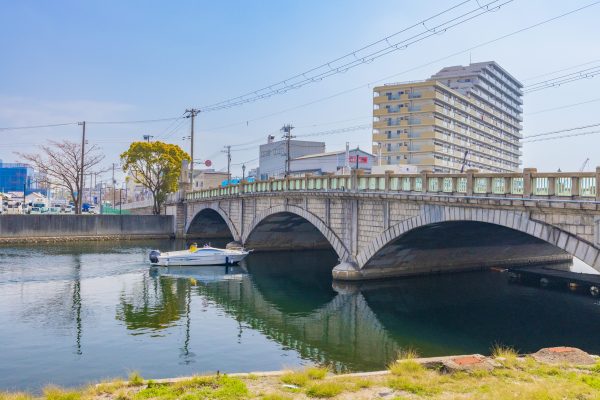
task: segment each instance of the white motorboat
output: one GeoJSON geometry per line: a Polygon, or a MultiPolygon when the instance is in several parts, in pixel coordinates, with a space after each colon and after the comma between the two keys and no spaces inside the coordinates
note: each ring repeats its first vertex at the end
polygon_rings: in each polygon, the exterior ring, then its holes
{"type": "Polygon", "coordinates": [[[152,250],[149,255],[150,262],[154,265],[167,266],[196,266],[219,265],[233,265],[238,263],[246,257],[250,252],[243,249],[225,249],[210,247],[212,246],[197,247],[193,244],[189,249],[185,250],[168,252],[162,253],[157,250],[152,250]]]}

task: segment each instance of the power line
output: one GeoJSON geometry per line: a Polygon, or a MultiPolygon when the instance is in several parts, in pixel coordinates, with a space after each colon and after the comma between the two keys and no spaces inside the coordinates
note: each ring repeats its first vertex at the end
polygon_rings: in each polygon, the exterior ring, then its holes
{"type": "Polygon", "coordinates": [[[541,74],[520,80],[523,82],[532,80],[547,76],[554,75],[554,74],[570,70],[579,67],[586,65],[592,64],[596,62],[600,61],[600,59],[596,59],[594,60],[579,64],[568,67],[553,71],[541,74]]]}
{"type": "Polygon", "coordinates": [[[348,127],[335,129],[307,134],[297,135],[297,137],[303,137],[322,136],[335,134],[344,133],[371,128],[372,128],[372,124],[371,123],[365,124],[348,127]]]}
{"type": "Polygon", "coordinates": [[[51,124],[39,125],[24,126],[10,127],[0,127],[0,130],[21,130],[28,129],[47,128],[65,126],[73,125],[77,125],[79,123],[77,122],[70,122],[68,123],[51,124]]]}
{"type": "MultiPolygon", "coordinates": [[[[310,137],[323,136],[344,133],[366,129],[371,129],[372,125],[370,122],[369,124],[365,124],[353,126],[322,131],[296,135],[295,137],[310,137]]],[[[232,149],[232,151],[238,152],[250,150],[258,148],[260,146],[251,146],[247,147],[232,149]]],[[[256,142],[264,140],[262,138],[256,140],[252,142],[247,142],[244,144],[250,144],[256,142]]],[[[237,146],[241,146],[243,144],[239,144],[235,145],[231,145],[231,147],[237,146]]],[[[299,144],[295,144],[295,146],[302,146],[299,144]]]]}
{"type": "Polygon", "coordinates": [[[436,18],[462,6],[471,1],[464,1],[443,11],[368,45],[306,71],[276,83],[248,93],[212,104],[200,108],[204,111],[214,111],[229,108],[263,99],[290,91],[321,80],[330,76],[346,72],[356,67],[373,61],[388,54],[405,49],[411,45],[417,43],[430,37],[442,34],[453,28],[489,12],[496,10],[514,0],[494,0],[482,6],[477,1],[477,6],[473,9],[429,28],[426,24],[436,18]],[[425,29],[407,38],[393,43],[389,40],[403,33],[421,26],[425,29]]]}
{"type": "Polygon", "coordinates": [[[259,160],[260,158],[261,157],[256,157],[256,158],[249,160],[244,161],[239,163],[234,163],[230,165],[232,166],[238,166],[254,162],[259,160]]]}
{"type": "Polygon", "coordinates": [[[547,136],[559,133],[568,132],[576,130],[585,129],[600,126],[600,123],[597,123],[588,125],[569,128],[562,129],[553,131],[547,132],[531,135],[524,136],[524,139],[526,139],[543,136],[547,136]]]}
{"type": "Polygon", "coordinates": [[[535,115],[551,111],[560,110],[567,108],[575,107],[581,105],[592,103],[600,101],[600,98],[596,98],[594,99],[576,103],[572,103],[567,105],[539,110],[534,112],[528,113],[523,114],[527,116],[535,115]]]}
{"type": "Polygon", "coordinates": [[[555,137],[546,138],[538,139],[523,141],[522,143],[526,144],[529,143],[542,141],[546,141],[559,139],[575,137],[579,136],[583,136],[600,133],[600,129],[595,131],[591,131],[573,134],[557,136],[555,137]]]}
{"type": "Polygon", "coordinates": [[[86,123],[88,124],[111,124],[109,125],[127,124],[151,123],[177,120],[186,117],[180,116],[178,117],[172,117],[156,119],[138,120],[115,121],[90,121],[86,123]]]}
{"type": "Polygon", "coordinates": [[[375,84],[387,81],[391,79],[423,68],[472,51],[489,45],[519,34],[536,28],[599,4],[599,0],[571,10],[541,21],[478,44],[436,59],[388,76],[369,82],[323,97],[292,107],[251,119],[209,129],[210,130],[217,130],[239,125],[264,119],[325,101],[356,91],[365,88],[369,88],[375,84]]]}
{"type": "Polygon", "coordinates": [[[157,139],[161,138],[161,137],[166,140],[167,139],[171,137],[183,127],[186,120],[185,118],[184,118],[176,124],[174,128],[169,132],[168,133],[168,129],[163,132],[166,132],[162,134],[157,136],[157,139]]]}
{"type": "MultiPolygon", "coordinates": [[[[588,8],[597,5],[600,1],[596,1],[591,3],[528,26],[499,37],[479,44],[463,50],[432,61],[369,83],[349,89],[306,103],[290,108],[256,118],[251,121],[267,118],[271,116],[287,112],[340,96],[347,93],[361,89],[365,87],[369,87],[374,84],[439,62],[507,38],[532,29],[588,8]]],[[[165,133],[182,117],[174,117],[172,118],[167,118],[151,120],[111,121],[106,121],[107,124],[113,123],[114,124],[156,122],[168,120],[172,120],[171,124],[165,129],[165,133]]],[[[74,125],[78,122],[69,122],[71,123],[15,127],[10,127],[0,128],[0,130],[29,129],[74,125]]],[[[175,127],[171,133],[166,135],[165,138],[172,135],[181,127],[181,120],[180,124],[175,127]]],[[[228,125],[223,127],[213,128],[211,130],[221,129],[225,127],[235,126],[248,121],[228,125]]],[[[102,124],[103,121],[89,122],[92,123],[102,124]]],[[[165,136],[164,132],[161,136],[165,136]]],[[[586,104],[584,102],[579,104],[586,104]]]]}
{"type": "Polygon", "coordinates": [[[523,93],[526,94],[537,91],[553,87],[559,86],[563,84],[572,82],[577,81],[582,79],[591,78],[599,74],[600,74],[600,66],[595,66],[581,70],[554,78],[543,81],[529,85],[524,88],[523,93]]]}

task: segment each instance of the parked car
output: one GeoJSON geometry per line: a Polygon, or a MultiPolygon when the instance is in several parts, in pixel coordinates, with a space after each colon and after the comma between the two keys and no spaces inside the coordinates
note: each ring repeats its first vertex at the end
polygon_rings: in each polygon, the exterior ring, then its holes
{"type": "Polygon", "coordinates": [[[34,207],[36,206],[32,207],[31,206],[30,213],[31,214],[42,214],[42,208],[38,207],[34,207]]]}
{"type": "Polygon", "coordinates": [[[21,202],[14,202],[10,201],[6,207],[6,213],[9,214],[22,214],[22,211],[21,202]]]}

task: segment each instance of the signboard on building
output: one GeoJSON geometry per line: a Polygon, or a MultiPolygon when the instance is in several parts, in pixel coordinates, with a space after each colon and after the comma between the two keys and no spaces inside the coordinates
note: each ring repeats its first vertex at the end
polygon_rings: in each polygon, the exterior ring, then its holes
{"type": "MultiPolygon", "coordinates": [[[[366,156],[358,156],[358,163],[361,164],[367,164],[368,162],[368,157],[366,156]]],[[[352,163],[356,163],[357,161],[356,156],[351,155],[350,157],[349,155],[349,162],[352,163]]]]}

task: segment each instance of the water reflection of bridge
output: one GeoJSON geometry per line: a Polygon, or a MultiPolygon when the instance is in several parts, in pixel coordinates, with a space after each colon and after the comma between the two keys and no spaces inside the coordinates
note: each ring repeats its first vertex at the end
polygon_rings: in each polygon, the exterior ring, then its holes
{"type": "Polygon", "coordinates": [[[196,294],[209,300],[239,323],[242,337],[245,326],[258,331],[286,348],[294,349],[305,359],[328,364],[338,370],[351,369],[381,368],[383,360],[391,360],[397,354],[398,346],[371,310],[361,292],[338,294],[331,288],[330,267],[336,260],[332,252],[303,252],[301,257],[294,253],[280,254],[257,254],[250,258],[246,267],[252,274],[240,274],[235,269],[224,279],[216,279],[214,270],[207,273],[205,269],[181,268],[158,269],[158,273],[140,282],[134,293],[123,293],[117,315],[135,335],[146,332],[156,335],[158,331],[171,327],[179,320],[183,320],[182,326],[186,327],[185,342],[182,346],[182,354],[186,353],[193,333],[189,331],[189,296],[196,294]]]}
{"type": "Polygon", "coordinates": [[[280,309],[263,295],[249,276],[245,276],[241,281],[226,281],[215,284],[198,286],[199,292],[214,301],[236,320],[242,321],[286,347],[292,348],[298,351],[302,357],[331,365],[339,371],[346,367],[363,368],[367,365],[373,368],[380,368],[382,360],[391,360],[398,351],[397,346],[377,319],[360,293],[344,294],[335,295],[329,302],[309,313],[289,313],[280,309]]]}
{"type": "Polygon", "coordinates": [[[248,258],[246,268],[249,274],[240,274],[235,270],[224,279],[208,278],[192,268],[172,274],[178,278],[159,276],[146,280],[147,290],[136,289],[136,294],[122,296],[134,302],[121,308],[120,316],[126,319],[128,328],[141,333],[146,327],[154,331],[173,326],[180,318],[186,329],[184,353],[195,336],[189,330],[190,307],[189,296],[203,298],[239,323],[240,343],[244,343],[244,328],[258,331],[283,347],[295,350],[304,358],[331,365],[339,370],[347,369],[362,370],[382,368],[403,347],[413,347],[425,356],[479,352],[487,353],[496,342],[533,352],[544,346],[571,345],[597,352],[598,344],[588,332],[600,329],[600,319],[595,305],[586,297],[564,299],[562,295],[532,288],[508,286],[504,276],[496,273],[449,274],[412,279],[348,283],[335,282],[332,289],[329,269],[335,262],[335,255],[327,251],[295,253],[258,253],[248,258]],[[559,315],[571,328],[568,336],[551,315],[559,315]],[[152,293],[145,300],[141,300],[143,293],[152,293]],[[578,313],[572,313],[574,303],[578,313]]]}

